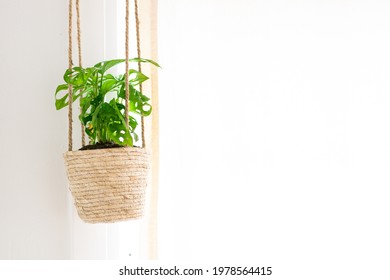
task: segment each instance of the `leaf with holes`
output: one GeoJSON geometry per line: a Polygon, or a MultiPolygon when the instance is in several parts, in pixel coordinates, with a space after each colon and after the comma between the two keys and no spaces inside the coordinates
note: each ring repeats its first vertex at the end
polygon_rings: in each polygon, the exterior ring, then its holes
{"type": "MultiPolygon", "coordinates": [[[[149,98],[135,88],[149,79],[146,75],[135,69],[129,69],[129,122],[126,126],[125,119],[125,91],[126,83],[124,74],[115,75],[107,72],[116,66],[124,62],[126,59],[115,59],[97,63],[93,67],[83,68],[78,66],[66,70],[63,76],[65,84],[61,84],[56,88],[55,95],[55,104],[57,111],[69,105],[69,99],[68,90],[71,85],[73,88],[73,102],[79,98],[81,110],[79,117],[80,122],[84,125],[86,133],[91,144],[113,142],[122,146],[132,145],[139,140],[136,132],[138,125],[137,119],[132,114],[136,114],[144,116],[149,116],[153,108],[149,103],[149,98]]],[[[157,63],[148,59],[134,58],[129,60],[130,63],[148,63],[153,65],[159,67],[157,63]]]]}

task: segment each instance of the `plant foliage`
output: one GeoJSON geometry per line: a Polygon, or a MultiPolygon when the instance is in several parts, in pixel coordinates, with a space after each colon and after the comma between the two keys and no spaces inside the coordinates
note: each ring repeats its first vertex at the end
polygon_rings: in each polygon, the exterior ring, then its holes
{"type": "MultiPolygon", "coordinates": [[[[138,141],[138,137],[135,131],[138,124],[136,118],[129,114],[129,124],[127,128],[125,121],[125,75],[113,75],[107,72],[111,68],[121,63],[125,62],[125,59],[118,59],[100,62],[93,66],[88,68],[76,67],[66,70],[63,78],[65,83],[58,86],[55,93],[55,104],[57,111],[69,105],[69,99],[68,90],[71,85],[73,89],[73,95],[72,102],[80,98],[81,111],[79,118],[90,140],[90,144],[113,142],[120,145],[133,146],[134,142],[138,141]]],[[[145,74],[133,69],[129,69],[129,112],[143,116],[147,116],[151,115],[152,107],[149,102],[149,98],[135,88],[149,78],[145,74]]],[[[150,63],[159,67],[157,63],[151,60],[139,58],[133,58],[128,61],[135,62],[150,63]]]]}

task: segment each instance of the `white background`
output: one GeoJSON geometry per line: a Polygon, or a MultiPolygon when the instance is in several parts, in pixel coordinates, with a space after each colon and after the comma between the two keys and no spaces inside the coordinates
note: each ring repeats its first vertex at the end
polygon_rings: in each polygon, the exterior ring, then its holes
{"type": "Polygon", "coordinates": [[[231,260],[235,263],[255,260],[266,265],[276,266],[281,279],[388,279],[390,258],[389,194],[390,140],[389,124],[390,116],[390,3],[385,1],[302,1],[162,0],[159,4],[159,61],[163,68],[160,72],[161,153],[160,258],[203,260],[231,260]]]}
{"type": "MultiPolygon", "coordinates": [[[[160,93],[161,173],[159,215],[159,242],[160,260],[187,260],[234,265],[256,264],[274,267],[275,279],[388,279],[390,236],[388,195],[390,158],[389,106],[390,78],[390,3],[386,1],[354,1],[338,0],[301,1],[159,0],[159,33],[160,93]]],[[[107,257],[107,251],[95,247],[107,232],[98,229],[91,235],[76,234],[80,241],[87,240],[85,252],[70,236],[75,224],[69,209],[68,195],[61,154],[66,148],[66,112],[59,113],[54,110],[52,93],[66,64],[66,4],[53,1],[5,1],[1,9],[1,44],[0,176],[0,258],[69,258],[76,255],[69,248],[82,251],[78,257],[91,256],[94,247],[99,258],[107,257]]],[[[87,44],[91,60],[102,56],[101,38],[97,35],[87,44]]]]}
{"type": "Polygon", "coordinates": [[[70,257],[70,208],[68,204],[68,190],[63,165],[62,154],[66,149],[66,112],[56,112],[54,105],[54,91],[67,64],[66,47],[66,29],[67,23],[65,13],[67,6],[65,2],[43,0],[38,2],[18,0],[14,1],[1,1],[0,18],[0,169],[0,259],[61,259],[70,257]]]}

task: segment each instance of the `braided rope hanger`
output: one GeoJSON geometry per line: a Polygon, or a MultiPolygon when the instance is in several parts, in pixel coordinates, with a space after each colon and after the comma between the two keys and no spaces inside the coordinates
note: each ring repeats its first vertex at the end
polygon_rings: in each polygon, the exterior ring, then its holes
{"type": "MultiPolygon", "coordinates": [[[[126,0],[126,16],[125,23],[126,21],[125,36],[125,66],[126,70],[125,77],[125,120],[127,128],[129,128],[129,8],[129,0],[126,0]]],[[[73,110],[72,106],[73,94],[73,86],[69,84],[68,93],[68,150],[72,152],[73,144],[72,136],[73,132],[72,120],[73,110]]],[[[73,66],[72,58],[73,54],[72,46],[73,42],[72,38],[73,8],[73,0],[69,0],[68,41],[68,68],[71,70],[73,66]]],[[[81,41],[80,14],[79,0],[76,0],[77,26],[78,57],[79,66],[82,67],[81,41]]],[[[137,54],[138,58],[141,58],[140,41],[140,26],[138,10],[138,1],[134,0],[135,8],[136,35],[137,45],[137,54]]],[[[142,148],[145,148],[145,138],[144,117],[141,115],[141,130],[142,148]]],[[[85,136],[83,124],[81,124],[82,146],[85,146],[85,136]]],[[[139,60],[138,65],[138,71],[141,72],[141,63],[139,60]]],[[[139,89],[142,93],[142,84],[139,84],[139,89]]]]}
{"type": "MultiPolygon", "coordinates": [[[[129,94],[129,83],[128,79],[129,73],[129,8],[129,0],[126,0],[126,21],[125,48],[126,70],[125,77],[126,81],[125,98],[126,102],[125,107],[125,120],[128,128],[129,122],[128,106],[129,94]]],[[[138,58],[141,59],[140,38],[140,26],[138,10],[138,1],[134,0],[135,21],[136,29],[137,53],[138,58]]],[[[141,114],[141,130],[142,148],[145,148],[145,137],[144,118],[141,114]]],[[[141,72],[141,63],[142,62],[138,61],[138,71],[141,72]]],[[[142,84],[139,84],[139,90],[142,94],[142,84]]]]}
{"type": "MultiPolygon", "coordinates": [[[[68,13],[69,11],[68,20],[68,68],[72,70],[72,30],[73,12],[72,14],[73,6],[73,1],[69,0],[69,4],[68,13]]],[[[68,90],[68,143],[68,150],[72,152],[72,144],[73,146],[72,139],[72,107],[73,93],[73,89],[72,85],[69,85],[68,90]]]]}
{"type": "MultiPolygon", "coordinates": [[[[126,100],[128,100],[128,92],[129,88],[128,81],[128,74],[129,70],[128,66],[129,54],[129,35],[128,37],[129,29],[129,0],[126,0],[126,35],[125,39],[126,49],[126,92],[126,100]]],[[[141,59],[140,38],[140,25],[138,9],[138,0],[134,0],[135,23],[136,29],[137,54],[138,58],[141,59]]],[[[145,148],[145,133],[144,120],[144,116],[141,115],[141,130],[142,148],[145,148]]],[[[129,122],[128,111],[128,102],[126,102],[126,107],[125,112],[126,122],[127,126],[129,122]]],[[[138,61],[138,71],[141,72],[141,63],[142,62],[138,61]]],[[[142,82],[139,86],[139,90],[142,94],[142,82]]]]}
{"type": "MultiPolygon", "coordinates": [[[[81,68],[82,66],[82,61],[81,42],[81,30],[80,15],[79,0],[76,0],[76,5],[77,23],[77,33],[78,51],[78,63],[81,68]]],[[[84,126],[82,122],[81,125],[81,140],[82,146],[85,146],[85,135],[84,126]]],[[[81,110],[81,104],[82,96],[80,96],[80,112],[81,110]]]]}
{"type": "MultiPolygon", "coordinates": [[[[72,55],[73,57],[73,40],[72,36],[73,26],[73,1],[69,0],[69,18],[68,25],[69,23],[68,34],[68,68],[71,70],[73,66],[72,55]]],[[[77,28],[77,33],[78,55],[78,63],[81,68],[82,66],[81,40],[80,16],[79,0],[76,0],[76,6],[77,28]]],[[[73,129],[73,124],[72,119],[73,113],[72,102],[68,102],[68,144],[68,150],[71,151],[73,147],[73,141],[72,137],[73,129]]],[[[84,127],[81,122],[81,138],[82,146],[85,146],[85,138],[84,127]]],[[[69,84],[68,95],[69,101],[73,99],[73,86],[69,84]]],[[[80,104],[81,102],[81,96],[80,98],[80,104]]]]}
{"type": "MultiPolygon", "coordinates": [[[[137,51],[137,55],[139,59],[141,58],[140,37],[140,25],[138,9],[138,0],[134,0],[135,7],[135,15],[136,31],[137,51]]],[[[145,148],[145,135],[144,130],[145,132],[144,123],[144,116],[141,115],[141,127],[142,135],[141,133],[142,144],[142,148],[145,148]]],[[[138,71],[141,72],[141,63],[142,62],[138,61],[138,71]]],[[[142,94],[142,84],[143,83],[139,84],[139,90],[142,94]]]]}

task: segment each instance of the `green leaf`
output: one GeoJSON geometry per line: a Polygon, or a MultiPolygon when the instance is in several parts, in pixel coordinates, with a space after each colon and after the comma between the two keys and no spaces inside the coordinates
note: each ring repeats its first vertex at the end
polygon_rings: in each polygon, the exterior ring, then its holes
{"type": "MultiPolygon", "coordinates": [[[[129,127],[131,128],[131,132],[134,132],[135,128],[137,127],[138,123],[136,119],[130,115],[129,116],[129,127]]],[[[138,141],[137,139],[136,141],[138,141]]]]}
{"type": "Polygon", "coordinates": [[[68,84],[74,85],[75,86],[80,86],[84,85],[86,81],[84,71],[82,68],[78,67],[74,67],[74,68],[66,70],[63,77],[65,82],[68,84]]]}
{"type": "MultiPolygon", "coordinates": [[[[129,88],[129,111],[136,113],[143,116],[147,116],[151,115],[152,107],[147,101],[150,99],[144,95],[140,92],[130,85],[129,88]]],[[[119,97],[125,99],[125,92],[123,87],[118,95],[119,97]]]]}
{"type": "Polygon", "coordinates": [[[139,141],[139,137],[134,131],[132,134],[135,141],[136,142],[138,142],[139,141]]]}
{"type": "MultiPolygon", "coordinates": [[[[93,66],[98,70],[100,74],[104,74],[106,71],[115,66],[121,63],[125,62],[125,59],[113,59],[115,60],[111,60],[100,62],[93,66]]],[[[138,58],[129,59],[129,62],[133,62],[150,63],[158,67],[160,67],[160,65],[156,62],[152,60],[148,59],[138,58]]]]}
{"type": "Polygon", "coordinates": [[[152,110],[152,106],[150,104],[146,103],[147,104],[144,104],[141,110],[142,111],[142,115],[145,116],[149,116],[151,114],[152,110]]]}
{"type": "Polygon", "coordinates": [[[128,62],[137,62],[146,63],[150,63],[156,66],[161,68],[161,67],[158,63],[154,61],[149,59],[137,58],[133,58],[128,60],[130,61],[128,62]]]}
{"type": "Polygon", "coordinates": [[[120,123],[111,123],[108,128],[108,134],[112,141],[120,145],[129,146],[133,146],[133,140],[128,130],[120,123]]]}
{"type": "Polygon", "coordinates": [[[125,61],[125,59],[114,59],[116,60],[111,60],[100,62],[93,66],[98,70],[98,71],[100,74],[104,74],[106,71],[115,66],[125,61]]]}
{"type": "Polygon", "coordinates": [[[140,84],[149,79],[149,77],[148,77],[142,73],[133,69],[132,69],[130,70],[129,71],[129,82],[132,86],[136,86],[140,84]]]}
{"type": "Polygon", "coordinates": [[[150,98],[145,95],[141,94],[140,97],[143,102],[146,102],[150,100],[150,98]]]}
{"type": "MultiPolygon", "coordinates": [[[[123,74],[119,75],[114,75],[106,72],[113,67],[121,63],[125,62],[125,59],[115,59],[97,63],[94,67],[84,68],[77,66],[66,70],[64,74],[64,79],[65,83],[58,86],[55,93],[55,105],[58,110],[66,107],[69,103],[69,97],[68,90],[71,85],[73,88],[73,102],[80,97],[80,103],[81,111],[79,115],[79,120],[85,125],[85,131],[88,136],[91,143],[104,142],[114,142],[120,145],[133,145],[133,141],[138,141],[138,136],[135,132],[138,125],[137,120],[131,115],[134,113],[144,116],[151,114],[152,107],[149,103],[149,98],[134,88],[149,79],[142,73],[134,69],[129,69],[129,122],[126,126],[124,113],[125,109],[124,103],[125,89],[125,77],[123,74]],[[113,93],[115,97],[108,102],[104,101],[108,98],[107,93],[113,93]]],[[[160,67],[157,63],[149,59],[133,58],[128,61],[134,63],[150,63],[155,66],[160,67]]]]}
{"type": "Polygon", "coordinates": [[[68,86],[67,84],[63,84],[58,86],[55,92],[55,99],[56,97],[55,103],[56,109],[59,110],[67,106],[67,102],[68,94],[64,94],[64,96],[60,97],[58,97],[58,93],[59,93],[66,90],[67,92],[68,88],[68,86]]]}
{"type": "Polygon", "coordinates": [[[110,104],[115,111],[117,117],[117,121],[111,124],[110,125],[109,129],[110,133],[113,138],[112,140],[117,143],[119,144],[131,146],[133,145],[133,140],[130,134],[129,130],[125,124],[125,120],[117,105],[115,99],[111,100],[110,104]],[[115,141],[119,141],[121,143],[119,143],[115,141]]]}
{"type": "MultiPolygon", "coordinates": [[[[69,86],[66,84],[62,84],[57,87],[55,94],[55,99],[56,97],[55,103],[56,109],[59,110],[67,106],[68,106],[68,92],[69,86]],[[59,97],[59,93],[63,93],[63,91],[66,91],[62,97],[59,97]]],[[[73,102],[78,99],[80,95],[79,88],[75,87],[73,90],[73,102]]]]}
{"type": "Polygon", "coordinates": [[[117,81],[114,79],[106,79],[105,81],[104,79],[101,87],[101,93],[104,94],[105,94],[110,91],[117,85],[117,81]]]}
{"type": "Polygon", "coordinates": [[[59,99],[58,100],[57,98],[55,102],[56,110],[59,110],[67,106],[68,104],[67,100],[68,96],[68,94],[65,95],[65,96],[59,99]]]}

